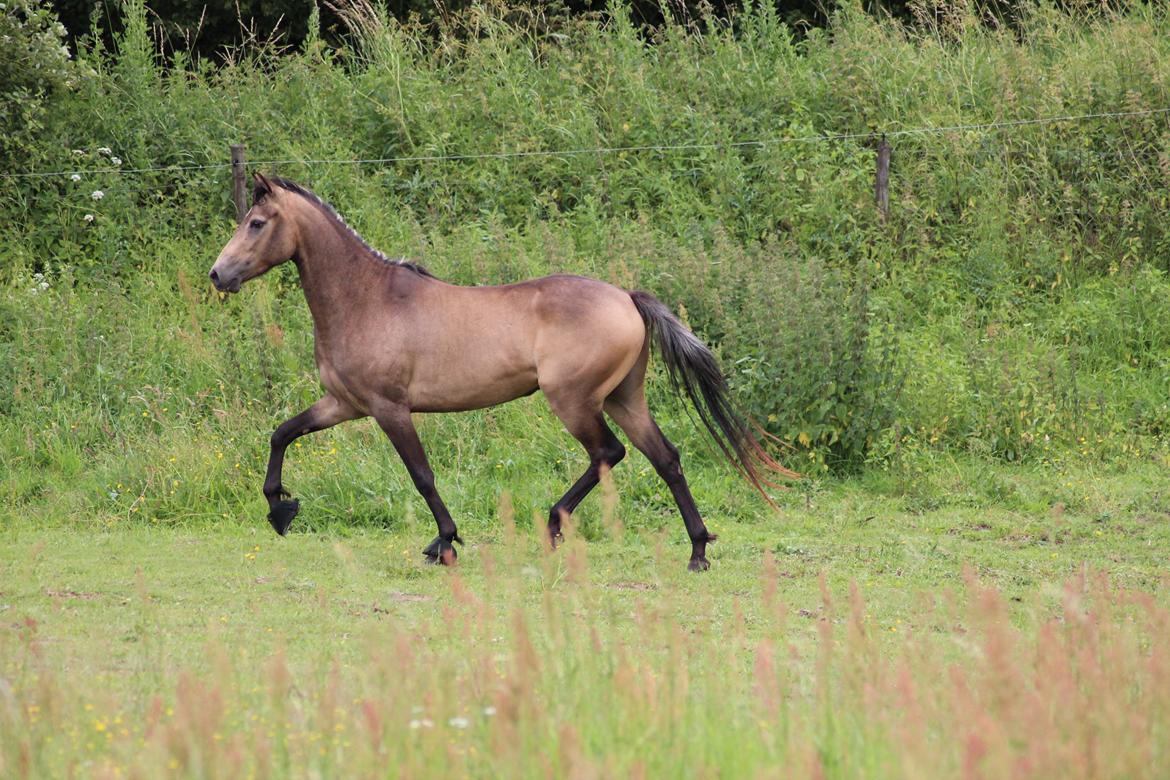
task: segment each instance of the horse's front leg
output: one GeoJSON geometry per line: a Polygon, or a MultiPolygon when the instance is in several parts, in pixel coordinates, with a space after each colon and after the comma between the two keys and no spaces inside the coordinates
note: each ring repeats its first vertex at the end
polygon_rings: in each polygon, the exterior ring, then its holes
{"type": "Polygon", "coordinates": [[[270,456],[263,491],[270,508],[268,518],[275,531],[283,537],[299,509],[299,501],[283,499],[289,495],[284,489],[282,483],[282,470],[285,451],[292,442],[303,435],[328,428],[342,422],[364,416],[347,404],[330,395],[326,395],[307,409],[279,426],[272,435],[270,456]]]}
{"type": "Polygon", "coordinates": [[[452,542],[463,543],[457,532],[457,528],[435,486],[434,476],[407,407],[395,404],[385,406],[374,412],[375,418],[390,440],[404,463],[416,488],[426,502],[434,517],[438,528],[438,535],[423,551],[429,562],[453,565],[458,557],[452,542]]]}

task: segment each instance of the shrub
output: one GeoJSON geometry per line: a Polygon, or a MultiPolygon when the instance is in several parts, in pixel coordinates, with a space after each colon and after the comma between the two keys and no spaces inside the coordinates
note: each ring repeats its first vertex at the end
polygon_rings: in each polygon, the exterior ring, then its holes
{"type": "Polygon", "coordinates": [[[65,43],[65,28],[57,19],[47,2],[40,0],[6,0],[0,3],[0,49],[5,53],[0,59],[0,123],[5,129],[0,136],[0,168],[8,170],[22,170],[35,166],[42,158],[34,139],[42,124],[47,104],[55,92],[69,86],[76,76],[69,50],[65,43]]]}

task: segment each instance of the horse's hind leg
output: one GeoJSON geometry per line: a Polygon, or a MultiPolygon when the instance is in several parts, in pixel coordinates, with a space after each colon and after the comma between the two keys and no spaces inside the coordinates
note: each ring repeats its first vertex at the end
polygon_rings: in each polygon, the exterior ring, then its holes
{"type": "Polygon", "coordinates": [[[640,376],[632,373],[605,402],[604,409],[627,435],[633,445],[645,455],[668,486],[677,504],[692,544],[692,553],[688,566],[691,571],[704,571],[710,566],[705,554],[707,543],[716,541],[716,536],[709,533],[700,515],[683,474],[678,451],[664,436],[651,415],[646,403],[640,376]]]}
{"type": "Polygon", "coordinates": [[[283,500],[288,494],[282,486],[282,470],[285,451],[294,440],[306,434],[328,428],[342,422],[363,416],[331,395],[326,395],[304,411],[280,425],[272,435],[270,455],[263,491],[270,508],[268,518],[275,531],[283,537],[299,509],[299,502],[295,500],[283,500]]]}
{"type": "Polygon", "coordinates": [[[562,537],[561,526],[564,518],[571,514],[579,504],[599,482],[602,467],[612,468],[625,456],[625,448],[605,423],[600,409],[581,399],[567,398],[560,394],[554,394],[549,397],[550,406],[572,435],[583,444],[590,458],[590,464],[584,473],[552,507],[549,514],[548,527],[551,542],[555,546],[562,537]]]}

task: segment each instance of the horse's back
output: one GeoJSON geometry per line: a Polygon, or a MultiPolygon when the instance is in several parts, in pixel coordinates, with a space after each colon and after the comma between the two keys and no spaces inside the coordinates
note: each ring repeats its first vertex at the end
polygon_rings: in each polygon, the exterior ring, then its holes
{"type": "MultiPolygon", "coordinates": [[[[417,288],[409,316],[408,396],[413,408],[428,411],[448,411],[494,405],[539,389],[553,391],[571,384],[590,396],[604,397],[630,370],[645,341],[645,327],[627,292],[607,283],[579,276],[556,275],[501,286],[463,287],[432,281],[417,288]]],[[[404,345],[387,340],[386,347],[397,354],[404,345]]]]}

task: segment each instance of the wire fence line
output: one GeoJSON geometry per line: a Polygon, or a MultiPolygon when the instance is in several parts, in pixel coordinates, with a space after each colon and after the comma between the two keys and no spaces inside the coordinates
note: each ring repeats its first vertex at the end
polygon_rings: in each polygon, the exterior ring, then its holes
{"type": "MultiPolygon", "coordinates": [[[[249,161],[250,166],[301,165],[351,165],[490,160],[542,157],[563,157],[587,155],[745,148],[800,143],[828,143],[845,141],[934,135],[970,131],[991,132],[1029,126],[1081,122],[1095,119],[1132,118],[1170,114],[1170,107],[1153,109],[1065,115],[939,126],[927,126],[879,131],[811,135],[724,142],[607,146],[554,150],[509,151],[453,154],[429,154],[360,159],[323,158],[319,159],[265,159],[249,161]]],[[[158,172],[178,172],[232,168],[232,162],[158,166],[74,169],[48,171],[0,172],[0,177],[11,179],[43,178],[101,173],[127,175],[158,172]]]]}

